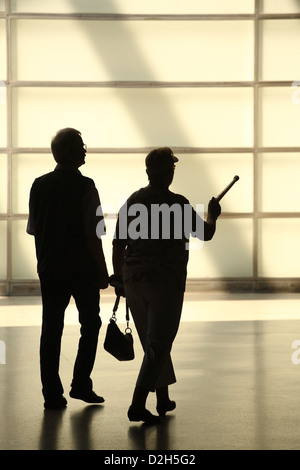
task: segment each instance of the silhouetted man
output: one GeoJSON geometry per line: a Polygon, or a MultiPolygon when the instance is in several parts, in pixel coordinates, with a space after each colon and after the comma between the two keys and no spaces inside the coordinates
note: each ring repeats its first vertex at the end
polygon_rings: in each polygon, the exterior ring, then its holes
{"type": "Polygon", "coordinates": [[[205,241],[213,239],[216,228],[216,221],[221,212],[219,202],[213,198],[209,201],[206,222],[199,216],[184,196],[173,193],[169,189],[174,177],[175,163],[179,161],[170,148],[153,149],[146,157],[146,171],[148,175],[149,185],[134,192],[120,209],[113,246],[113,261],[114,273],[112,285],[119,283],[115,293],[122,293],[122,281],[125,290],[123,294],[127,299],[144,351],[144,356],[137,380],[128,414],[129,421],[143,421],[147,423],[157,423],[161,418],[152,414],[146,408],[146,401],[150,391],[156,391],[157,403],[157,412],[161,417],[176,407],[175,401],[170,400],[168,387],[176,381],[170,353],[179,326],[184,296],[187,272],[189,237],[193,236],[205,241]]]}
{"type": "Polygon", "coordinates": [[[51,148],[56,164],[55,170],[36,179],[31,187],[27,232],[35,237],[38,275],[40,279],[43,309],[42,329],[40,347],[40,358],[42,389],[45,401],[44,406],[49,409],[66,407],[67,401],[63,395],[63,388],[59,374],[59,363],[65,311],[73,295],[79,314],[79,321],[81,325],[81,334],[73,374],[70,396],[91,403],[101,403],[105,400],[94,392],[90,376],[94,365],[99,331],[101,324],[99,304],[100,300],[99,289],[105,289],[108,285],[108,274],[101,241],[96,234],[96,225],[104,216],[96,216],[101,210],[98,192],[92,179],[83,176],[77,168],[85,163],[86,147],[83,142],[79,131],[71,128],[59,130],[51,143],[51,148]]]}

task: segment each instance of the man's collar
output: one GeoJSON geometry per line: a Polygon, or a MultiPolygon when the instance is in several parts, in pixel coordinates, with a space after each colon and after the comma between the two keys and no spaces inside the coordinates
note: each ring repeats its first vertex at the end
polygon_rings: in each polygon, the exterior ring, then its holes
{"type": "Polygon", "coordinates": [[[77,174],[81,174],[81,172],[76,168],[70,165],[64,164],[57,164],[55,168],[55,170],[63,170],[76,172],[77,174]]]}

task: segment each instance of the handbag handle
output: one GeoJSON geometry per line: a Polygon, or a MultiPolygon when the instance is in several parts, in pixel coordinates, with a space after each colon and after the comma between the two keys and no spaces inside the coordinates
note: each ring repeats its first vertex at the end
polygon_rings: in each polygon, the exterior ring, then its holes
{"type": "Polygon", "coordinates": [[[113,313],[114,315],[117,310],[119,305],[120,298],[120,295],[119,294],[116,298],[115,303],[113,309],[113,313]]]}
{"type": "MultiPolygon", "coordinates": [[[[132,331],[132,330],[129,326],[129,308],[128,303],[126,298],[126,320],[127,326],[125,330],[125,333],[131,333],[132,331]]],[[[120,296],[119,294],[116,298],[115,303],[113,309],[113,314],[111,319],[114,321],[118,320],[117,319],[116,316],[116,312],[118,308],[120,300],[120,296]]]]}
{"type": "Polygon", "coordinates": [[[129,308],[128,303],[126,298],[126,318],[127,326],[125,330],[125,333],[131,333],[132,331],[132,330],[129,326],[129,308]]]}

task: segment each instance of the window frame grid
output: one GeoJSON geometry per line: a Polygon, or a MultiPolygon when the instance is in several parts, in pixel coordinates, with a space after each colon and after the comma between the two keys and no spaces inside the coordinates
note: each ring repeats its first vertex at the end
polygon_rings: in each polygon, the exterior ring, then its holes
{"type": "MultiPolygon", "coordinates": [[[[50,153],[49,148],[18,148],[12,146],[12,88],[17,87],[98,87],[153,88],[188,87],[192,88],[231,87],[249,87],[253,89],[253,147],[232,148],[226,147],[218,148],[173,147],[174,151],[182,154],[197,153],[217,153],[226,155],[228,153],[253,153],[253,212],[241,213],[222,213],[221,217],[228,219],[240,219],[247,218],[253,220],[253,242],[252,257],[253,275],[248,278],[217,278],[205,280],[205,278],[191,279],[188,284],[191,289],[207,288],[209,284],[222,289],[228,289],[235,288],[245,290],[294,290],[300,287],[300,278],[275,278],[259,277],[258,272],[259,220],[265,218],[300,218],[300,212],[263,212],[259,210],[258,158],[260,153],[300,152],[300,147],[267,147],[259,146],[259,90],[264,87],[291,87],[291,81],[265,81],[259,80],[260,40],[260,22],[264,20],[300,19],[300,13],[286,14],[265,14],[259,12],[259,0],[255,0],[255,11],[250,14],[221,14],[201,15],[163,14],[159,15],[115,14],[79,14],[11,13],[10,0],[5,0],[5,12],[0,12],[0,19],[4,17],[6,24],[6,46],[7,76],[5,82],[7,97],[6,105],[7,125],[7,147],[0,149],[0,159],[2,154],[7,155],[7,213],[0,214],[0,220],[7,220],[7,281],[0,281],[0,293],[7,295],[18,293],[35,293],[40,292],[37,283],[29,279],[20,281],[14,280],[12,274],[12,221],[17,220],[23,220],[27,219],[28,214],[14,214],[12,210],[12,154],[30,154],[50,153]],[[45,19],[112,20],[116,21],[141,20],[169,21],[180,20],[203,20],[207,21],[214,20],[224,21],[229,20],[243,21],[251,19],[254,23],[254,76],[253,81],[231,81],[187,82],[127,81],[84,82],[72,81],[17,81],[12,79],[11,20],[18,19],[45,19]]],[[[89,153],[122,153],[126,159],[126,153],[146,153],[151,149],[147,147],[119,148],[104,148],[89,148],[89,153]]],[[[113,218],[116,214],[109,214],[108,218],[113,218]]]]}

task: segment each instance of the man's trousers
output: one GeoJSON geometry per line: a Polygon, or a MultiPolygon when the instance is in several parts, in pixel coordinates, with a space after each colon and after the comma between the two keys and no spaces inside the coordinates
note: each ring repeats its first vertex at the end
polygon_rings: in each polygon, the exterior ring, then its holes
{"type": "Polygon", "coordinates": [[[81,327],[77,355],[74,367],[73,374],[72,389],[80,391],[88,391],[92,389],[92,381],[90,377],[94,364],[97,348],[99,330],[101,326],[99,300],[100,302],[99,290],[93,282],[73,282],[65,280],[57,280],[52,276],[41,272],[40,279],[43,309],[42,330],[40,344],[40,357],[41,377],[43,389],[43,394],[46,399],[54,399],[62,395],[63,389],[59,374],[59,367],[61,347],[61,341],[64,325],[64,315],[72,295],[74,299],[79,313],[79,320],[81,327]]]}

